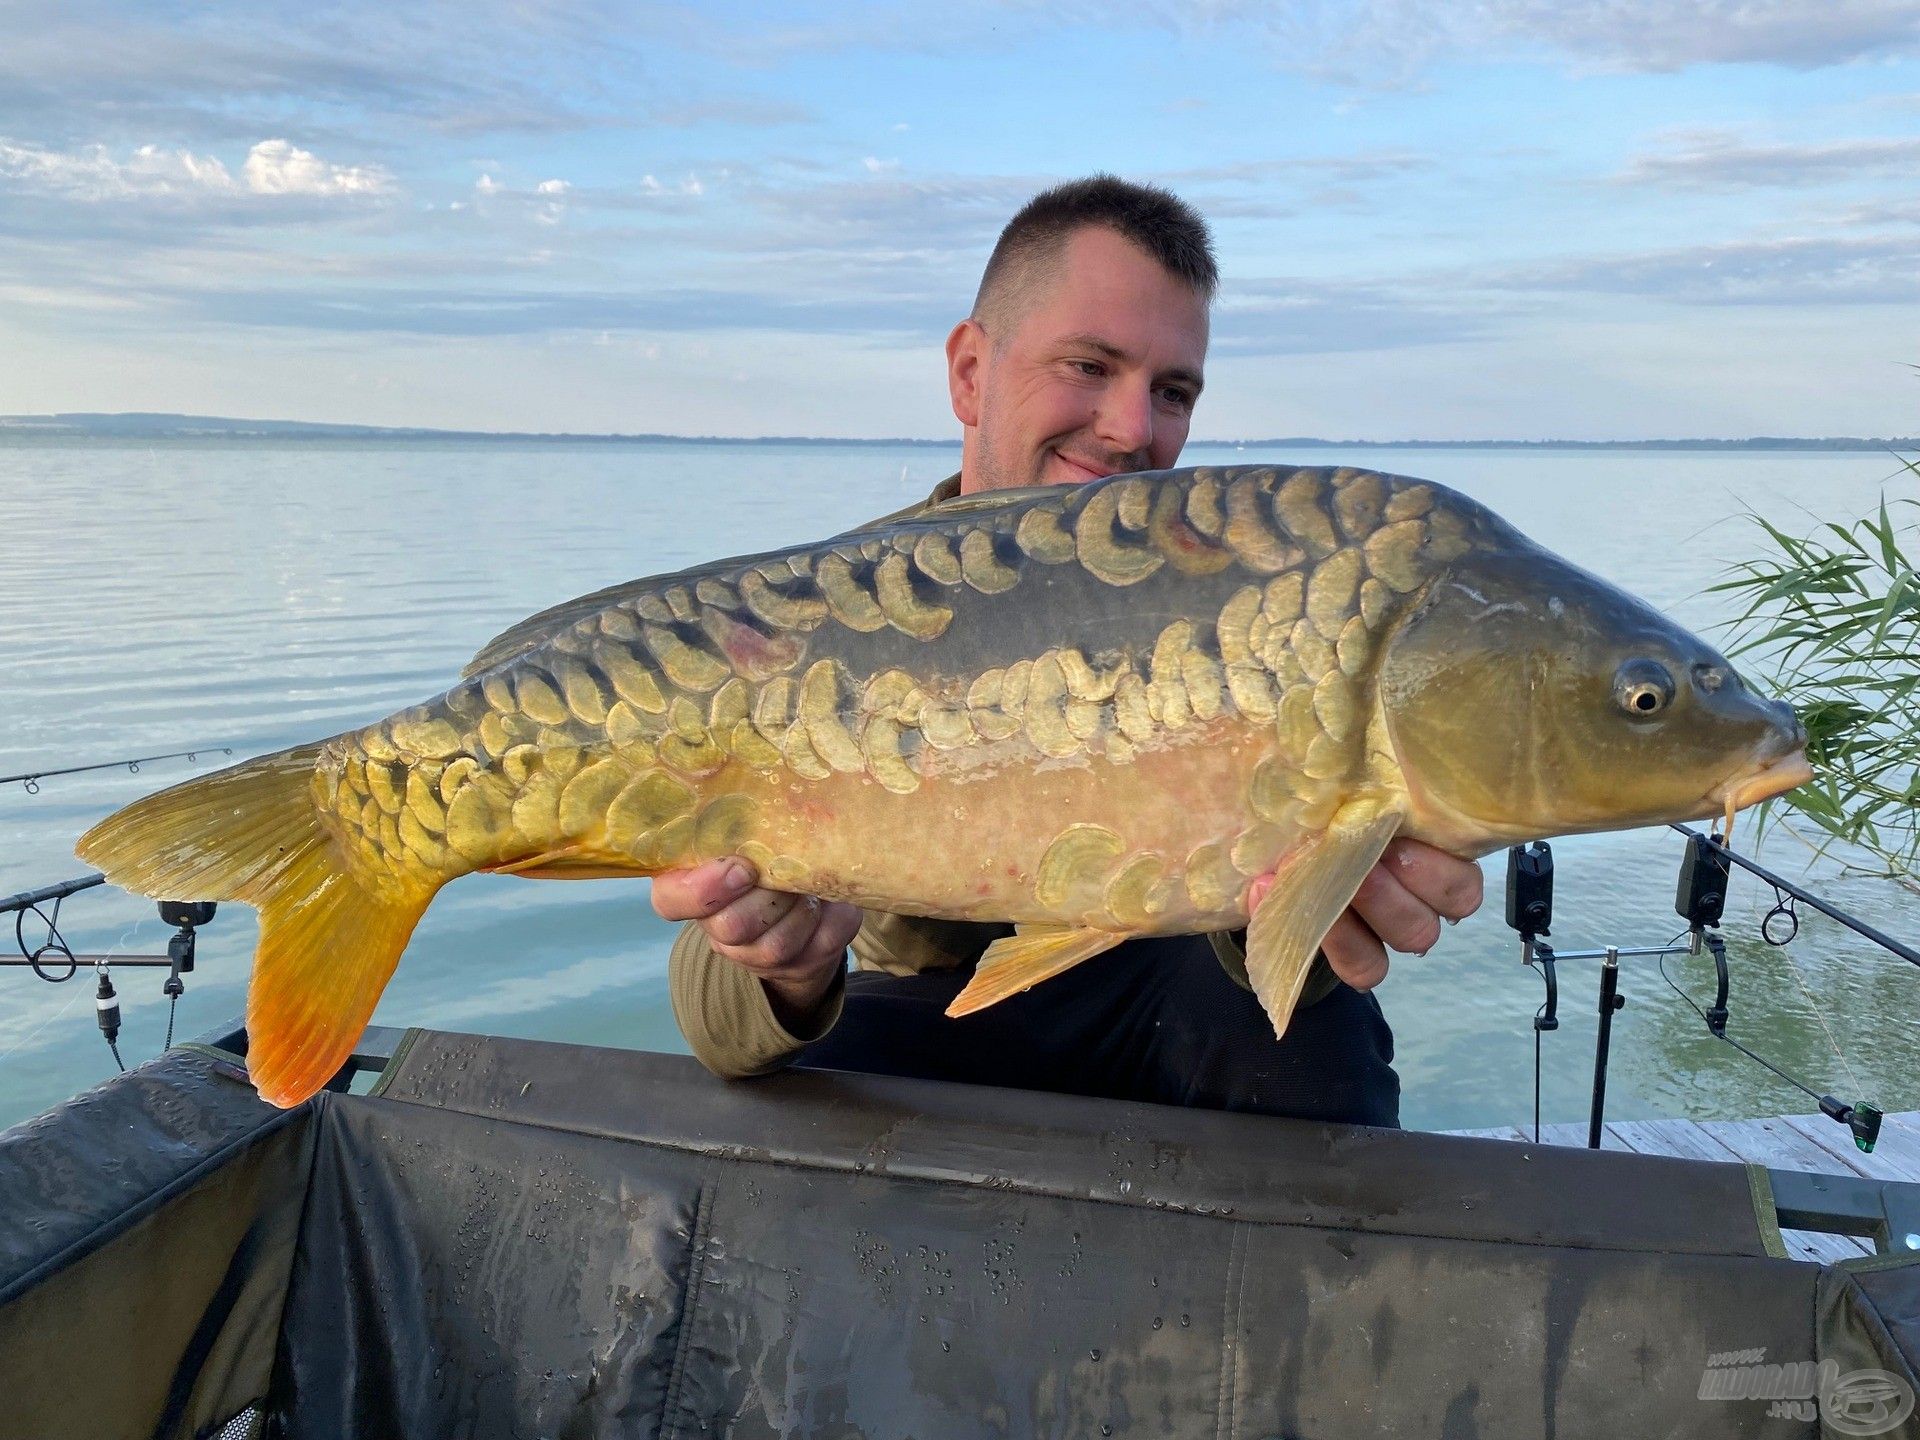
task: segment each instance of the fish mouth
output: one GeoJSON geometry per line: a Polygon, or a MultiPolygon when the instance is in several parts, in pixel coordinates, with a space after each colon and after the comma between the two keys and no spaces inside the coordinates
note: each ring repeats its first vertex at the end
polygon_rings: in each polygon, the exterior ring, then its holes
{"type": "Polygon", "coordinates": [[[1746,773],[1726,783],[1709,796],[1716,813],[1731,813],[1776,797],[1812,780],[1814,773],[1803,749],[1763,764],[1758,770],[1746,773]]]}

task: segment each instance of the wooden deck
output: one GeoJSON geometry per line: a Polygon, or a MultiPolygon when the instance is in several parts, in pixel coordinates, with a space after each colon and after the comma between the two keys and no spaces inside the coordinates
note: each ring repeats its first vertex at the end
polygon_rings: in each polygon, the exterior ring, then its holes
{"type": "MultiPolygon", "coordinates": [[[[1920,1112],[1885,1114],[1876,1148],[1870,1155],[1858,1151],[1847,1128],[1820,1114],[1733,1121],[1654,1120],[1609,1122],[1603,1126],[1602,1148],[1723,1162],[1747,1161],[1782,1170],[1863,1176],[1920,1183],[1920,1112]]],[[[1795,1231],[1782,1231],[1789,1253],[1797,1258],[1826,1261],[1873,1253],[1870,1243],[1850,1237],[1795,1231]]],[[[1540,1143],[1584,1147],[1589,1127],[1583,1123],[1541,1126],[1540,1143]]],[[[1451,1134],[1533,1143],[1531,1127],[1510,1126],[1445,1132],[1451,1134]]]]}

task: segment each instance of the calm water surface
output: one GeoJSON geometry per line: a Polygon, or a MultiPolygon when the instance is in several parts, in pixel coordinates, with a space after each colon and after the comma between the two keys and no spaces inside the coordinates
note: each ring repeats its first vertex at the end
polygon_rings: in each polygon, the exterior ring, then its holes
{"type": "MultiPolygon", "coordinates": [[[[641,575],[826,535],[917,498],[957,464],[957,449],[366,443],[51,443],[0,438],[0,775],[197,745],[261,753],[356,726],[443,689],[482,642],[524,615],[564,598],[641,575]]],[[[1756,550],[1741,507],[1849,520],[1871,504],[1895,469],[1876,455],[1409,451],[1305,454],[1306,463],[1356,463],[1439,479],[1483,500],[1547,546],[1633,589],[1699,630],[1720,617],[1701,591],[1726,561],[1756,550]]],[[[541,884],[477,875],[452,884],[429,910],[375,1020],[594,1043],[681,1050],[665,993],[669,927],[652,916],[644,881],[541,884]]],[[[1897,1109],[1920,1108],[1920,975],[1813,916],[1788,952],[1759,944],[1756,925],[1771,896],[1737,881],[1727,924],[1734,943],[1734,1032],[1816,1086],[1897,1109]]],[[[1487,861],[1491,903],[1422,959],[1397,960],[1381,997],[1397,1034],[1407,1124],[1439,1128],[1517,1122],[1531,1115],[1532,1016],[1541,994],[1498,915],[1503,859],[1487,861]]],[[[1717,1043],[1653,969],[1627,963],[1608,1105],[1616,1118],[1740,1116],[1811,1109],[1809,1102],[1717,1043]]],[[[1672,935],[1677,836],[1643,831],[1560,842],[1555,940],[1563,947],[1652,943],[1672,935]]],[[[112,1065],[93,1023],[90,976],[56,987],[9,969],[0,972],[0,1124],[11,1123],[105,1077],[112,1065]]],[[[107,811],[196,768],[179,761],[49,780],[37,796],[0,786],[0,895],[78,875],[72,840],[107,811]]],[[[255,929],[252,910],[232,904],[206,929],[178,1022],[188,1036],[240,1013],[255,929]]],[[[1561,1031],[1547,1039],[1543,1103],[1548,1121],[1582,1118],[1591,1074],[1595,970],[1565,966],[1561,1031]]],[[[62,928],[76,951],[156,952],[168,937],[148,902],[103,888],[68,901],[62,928]]],[[[1883,881],[1832,877],[1821,882],[1842,903],[1897,935],[1920,939],[1920,901],[1883,881]]],[[[167,1018],[158,972],[121,971],[126,1058],[145,1059],[161,1048],[167,1018]]],[[[1195,446],[1189,462],[1282,461],[1290,457],[1195,446]]],[[[1698,994],[1703,966],[1683,961],[1669,971],[1698,994]]],[[[1767,856],[1791,867],[1800,851],[1780,840],[1767,856]]]]}

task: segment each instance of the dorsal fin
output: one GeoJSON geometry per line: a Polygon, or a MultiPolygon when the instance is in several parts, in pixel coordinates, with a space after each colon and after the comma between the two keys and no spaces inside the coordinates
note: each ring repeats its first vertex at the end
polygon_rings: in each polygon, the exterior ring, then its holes
{"type": "Polygon", "coordinates": [[[936,519],[956,514],[998,509],[1004,506],[1008,507],[1043,497],[1053,498],[1069,492],[1063,487],[1055,485],[1038,485],[984,491],[958,496],[926,509],[911,517],[897,518],[936,519]]]}
{"type": "Polygon", "coordinates": [[[463,679],[510,661],[589,616],[643,594],[806,550],[822,549],[846,538],[882,529],[927,527],[952,515],[994,510],[1061,493],[1061,487],[1044,485],[982,492],[952,499],[933,507],[896,513],[813,544],[719,560],[677,572],[625,582],[549,607],[519,622],[487,642],[461,672],[463,679]]]}
{"type": "Polygon", "coordinates": [[[730,557],[675,572],[623,582],[552,606],[524,619],[487,642],[461,672],[464,679],[517,657],[580,621],[647,592],[660,592],[676,584],[686,584],[791,554],[802,546],[785,550],[730,557]]]}
{"type": "Polygon", "coordinates": [[[662,584],[659,578],[647,578],[609,587],[548,608],[519,622],[487,642],[462,671],[462,678],[467,678],[510,660],[542,643],[553,635],[591,615],[662,584]]]}

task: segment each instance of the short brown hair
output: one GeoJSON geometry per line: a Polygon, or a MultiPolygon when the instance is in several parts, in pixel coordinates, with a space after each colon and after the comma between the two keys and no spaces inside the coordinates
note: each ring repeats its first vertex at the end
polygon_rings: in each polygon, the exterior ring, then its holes
{"type": "Polygon", "coordinates": [[[1058,258],[1070,233],[1084,226],[1104,226],[1122,235],[1211,304],[1219,282],[1210,229],[1197,211],[1165,188],[1131,182],[1104,173],[1054,186],[1029,200],[1004,228],[987,263],[971,313],[975,321],[1003,320],[1013,302],[1058,258]]]}

